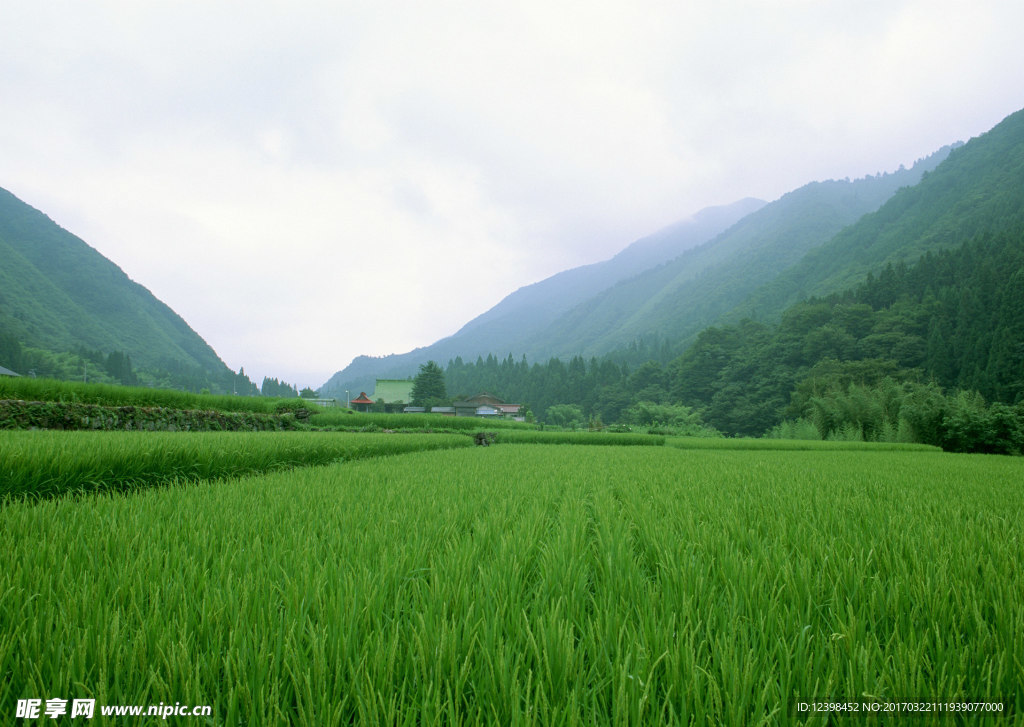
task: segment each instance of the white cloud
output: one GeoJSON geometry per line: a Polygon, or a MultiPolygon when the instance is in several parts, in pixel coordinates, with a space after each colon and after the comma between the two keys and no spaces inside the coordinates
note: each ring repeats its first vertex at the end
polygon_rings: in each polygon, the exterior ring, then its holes
{"type": "Polygon", "coordinates": [[[467,2],[414,3],[124,2],[26,3],[0,10],[0,96],[8,101],[0,121],[0,183],[84,238],[184,316],[232,367],[316,386],[356,355],[408,350],[448,334],[516,288],[567,267],[608,257],[632,240],[704,206],[752,195],[773,198],[812,179],[862,175],[908,163],[946,143],[983,132],[1018,107],[1024,94],[1023,5],[1007,0],[849,3],[800,0],[617,4],[528,2],[496,7],[467,2]]]}

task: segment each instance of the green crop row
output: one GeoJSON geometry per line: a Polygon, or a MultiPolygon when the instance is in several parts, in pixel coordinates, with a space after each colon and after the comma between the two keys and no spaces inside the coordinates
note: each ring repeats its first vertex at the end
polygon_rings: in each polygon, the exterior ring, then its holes
{"type": "Polygon", "coordinates": [[[324,409],[314,411],[309,420],[310,426],[321,428],[371,428],[378,429],[459,430],[472,431],[506,429],[532,430],[535,425],[503,419],[488,419],[473,417],[458,417],[427,413],[423,414],[411,414],[359,413],[344,409],[324,409]]]}
{"type": "Polygon", "coordinates": [[[584,445],[645,446],[662,446],[665,442],[665,437],[647,434],[617,433],[582,431],[530,431],[514,430],[497,432],[496,443],[531,444],[573,444],[584,445]]]}
{"type": "MultiPolygon", "coordinates": [[[[1019,724],[1024,708],[1024,575],[1024,460],[923,452],[829,452],[688,451],[669,448],[536,446],[423,453],[239,479],[208,486],[149,489],[131,495],[14,503],[0,511],[0,673],[0,706],[29,696],[96,699],[98,704],[211,704],[215,724],[544,724],[826,725],[836,716],[800,710],[800,703],[991,702],[1003,711],[926,717],[921,723],[1019,724]]],[[[908,715],[860,713],[850,724],[904,723],[908,715]]]]}
{"type": "Polygon", "coordinates": [[[183,431],[261,431],[304,428],[294,414],[270,414],[256,412],[158,408],[127,406],[120,407],[68,402],[9,400],[0,399],[0,429],[116,430],[183,431]]]}
{"type": "Polygon", "coordinates": [[[668,437],[665,445],[681,449],[716,450],[765,450],[788,451],[856,451],[867,452],[871,451],[936,452],[942,451],[939,447],[923,444],[883,442],[778,439],[686,437],[668,437]]]}
{"type": "Polygon", "coordinates": [[[268,413],[274,412],[280,403],[300,401],[296,399],[200,394],[182,391],[95,383],[87,383],[23,377],[0,377],[0,399],[18,399],[32,401],[49,401],[70,402],[108,406],[130,406],[268,413]]]}
{"type": "Polygon", "coordinates": [[[0,433],[0,497],[46,497],[71,492],[126,489],[181,480],[208,479],[428,449],[473,446],[472,438],[457,434],[405,435],[345,434],[318,432],[165,432],[15,431],[0,433]]]}

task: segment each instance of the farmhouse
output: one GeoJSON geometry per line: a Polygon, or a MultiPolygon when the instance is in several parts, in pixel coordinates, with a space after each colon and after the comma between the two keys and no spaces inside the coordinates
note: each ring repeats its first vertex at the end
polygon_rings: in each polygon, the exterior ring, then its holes
{"type": "MultiPolygon", "coordinates": [[[[351,401],[351,406],[358,411],[369,411],[371,406],[382,401],[386,412],[423,413],[426,409],[411,404],[414,381],[406,379],[376,379],[374,394],[370,396],[364,392],[360,392],[360,397],[351,401]]],[[[510,418],[522,421],[519,416],[520,404],[509,404],[485,391],[465,400],[453,402],[452,406],[431,407],[431,413],[449,416],[493,418],[510,418]]]]}
{"type": "Polygon", "coordinates": [[[493,395],[484,392],[465,400],[453,402],[453,408],[456,416],[473,416],[487,418],[513,418],[517,420],[522,420],[518,415],[521,405],[517,404],[508,404],[493,395]]]}
{"type": "Polygon", "coordinates": [[[372,398],[374,402],[383,401],[386,411],[391,412],[402,411],[406,405],[411,403],[412,397],[413,381],[405,379],[376,379],[375,390],[372,398]]]}
{"type": "Polygon", "coordinates": [[[11,377],[20,377],[20,374],[13,371],[2,366],[0,366],[0,376],[11,377]]]}

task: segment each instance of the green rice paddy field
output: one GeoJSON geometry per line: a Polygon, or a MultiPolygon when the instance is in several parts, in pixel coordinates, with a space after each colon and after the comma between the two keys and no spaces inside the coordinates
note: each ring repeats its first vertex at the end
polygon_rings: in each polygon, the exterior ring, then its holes
{"type": "Polygon", "coordinates": [[[911,450],[775,450],[502,444],[405,453],[212,481],[177,481],[157,487],[3,502],[0,513],[0,723],[12,722],[16,701],[28,697],[96,698],[98,704],[212,704],[215,725],[684,724],[1022,724],[1024,702],[1024,459],[911,450]],[[1001,712],[836,715],[813,711],[816,702],[865,704],[999,702],[1001,712]]]}

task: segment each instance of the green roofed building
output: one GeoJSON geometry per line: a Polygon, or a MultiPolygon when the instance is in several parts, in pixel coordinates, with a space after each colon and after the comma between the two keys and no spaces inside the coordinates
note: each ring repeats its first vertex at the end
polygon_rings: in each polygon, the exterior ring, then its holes
{"type": "Polygon", "coordinates": [[[381,400],[387,405],[400,404],[407,404],[411,403],[412,397],[413,381],[402,379],[376,379],[375,390],[372,398],[375,402],[381,400]]]}

